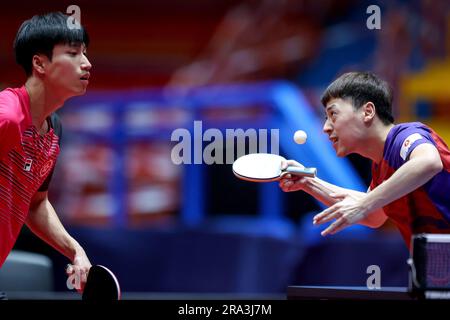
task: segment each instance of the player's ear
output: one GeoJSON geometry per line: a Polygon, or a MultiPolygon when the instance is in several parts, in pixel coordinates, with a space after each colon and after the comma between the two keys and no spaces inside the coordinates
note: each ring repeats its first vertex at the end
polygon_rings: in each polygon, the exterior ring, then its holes
{"type": "Polygon", "coordinates": [[[43,54],[34,54],[32,58],[32,69],[41,75],[45,74],[45,69],[46,63],[48,60],[48,58],[43,54]]]}
{"type": "Polygon", "coordinates": [[[362,109],[364,113],[364,121],[367,122],[371,121],[375,116],[376,112],[376,109],[373,103],[372,102],[368,102],[363,105],[362,109]]]}

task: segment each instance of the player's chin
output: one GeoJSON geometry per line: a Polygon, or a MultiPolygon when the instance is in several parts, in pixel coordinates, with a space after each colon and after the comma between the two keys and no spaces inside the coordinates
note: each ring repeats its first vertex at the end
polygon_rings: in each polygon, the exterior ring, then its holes
{"type": "Polygon", "coordinates": [[[341,147],[337,147],[339,148],[335,149],[336,153],[337,156],[340,157],[345,157],[350,154],[349,153],[348,150],[345,149],[341,147]]]}
{"type": "Polygon", "coordinates": [[[87,90],[87,87],[85,86],[81,87],[74,88],[74,90],[72,90],[72,96],[80,96],[85,94],[87,90]]]}

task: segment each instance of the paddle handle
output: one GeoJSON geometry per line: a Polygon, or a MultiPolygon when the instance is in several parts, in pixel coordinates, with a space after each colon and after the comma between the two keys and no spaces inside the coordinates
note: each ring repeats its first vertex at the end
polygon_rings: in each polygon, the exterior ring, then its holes
{"type": "Polygon", "coordinates": [[[289,166],[284,170],[287,174],[288,173],[299,176],[311,177],[315,177],[317,173],[317,169],[315,168],[302,168],[294,166],[289,166]]]}

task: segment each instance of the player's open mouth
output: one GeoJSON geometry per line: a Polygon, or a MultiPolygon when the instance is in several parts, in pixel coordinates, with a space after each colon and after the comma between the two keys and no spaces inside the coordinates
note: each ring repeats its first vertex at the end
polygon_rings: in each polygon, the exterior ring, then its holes
{"type": "Polygon", "coordinates": [[[339,139],[336,137],[330,137],[329,139],[333,144],[334,146],[338,141],[339,139]]]}
{"type": "Polygon", "coordinates": [[[80,76],[80,80],[87,81],[89,81],[90,76],[89,72],[88,74],[86,74],[81,77],[80,76]]]}

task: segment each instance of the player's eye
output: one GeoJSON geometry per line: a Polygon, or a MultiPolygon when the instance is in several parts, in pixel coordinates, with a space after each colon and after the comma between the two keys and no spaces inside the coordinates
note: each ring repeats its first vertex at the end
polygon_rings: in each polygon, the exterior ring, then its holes
{"type": "Polygon", "coordinates": [[[325,116],[325,120],[327,120],[331,118],[332,119],[335,117],[336,113],[335,111],[331,111],[326,115],[325,116]]]}

